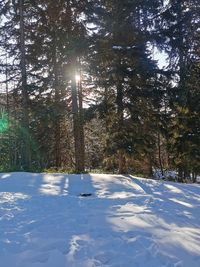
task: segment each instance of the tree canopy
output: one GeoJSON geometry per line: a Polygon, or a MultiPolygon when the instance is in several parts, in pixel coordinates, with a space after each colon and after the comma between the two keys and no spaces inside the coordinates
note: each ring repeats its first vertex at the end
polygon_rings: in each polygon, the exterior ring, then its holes
{"type": "Polygon", "coordinates": [[[176,170],[180,181],[191,179],[195,180],[200,171],[200,37],[200,4],[198,0],[181,1],[143,0],[94,0],[75,1],[65,0],[41,0],[37,1],[23,0],[0,0],[0,79],[1,85],[0,116],[0,170],[35,170],[54,169],[81,172],[86,170],[97,169],[123,173],[133,172],[151,176],[154,170],[176,170]],[[166,62],[161,67],[160,60],[166,62]]]}

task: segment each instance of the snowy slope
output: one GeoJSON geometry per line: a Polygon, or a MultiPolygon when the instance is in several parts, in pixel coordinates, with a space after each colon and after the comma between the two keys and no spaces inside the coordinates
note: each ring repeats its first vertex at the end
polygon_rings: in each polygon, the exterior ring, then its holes
{"type": "Polygon", "coordinates": [[[12,173],[10,174],[0,174],[0,267],[7,267],[121,267],[173,267],[200,267],[200,185],[187,185],[134,178],[129,176],[109,175],[77,175],[12,173]],[[91,197],[79,197],[80,193],[92,193],[91,197]]]}

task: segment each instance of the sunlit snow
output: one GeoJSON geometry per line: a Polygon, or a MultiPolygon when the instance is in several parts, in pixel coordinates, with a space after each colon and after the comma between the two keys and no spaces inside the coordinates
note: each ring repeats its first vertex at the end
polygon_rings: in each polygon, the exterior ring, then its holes
{"type": "Polygon", "coordinates": [[[148,179],[136,178],[131,176],[95,174],[87,175],[41,174],[19,173],[12,173],[8,174],[0,174],[0,267],[7,267],[121,267],[200,267],[200,186],[155,181],[148,179]],[[81,197],[80,194],[92,194],[88,197],[81,197]]]}

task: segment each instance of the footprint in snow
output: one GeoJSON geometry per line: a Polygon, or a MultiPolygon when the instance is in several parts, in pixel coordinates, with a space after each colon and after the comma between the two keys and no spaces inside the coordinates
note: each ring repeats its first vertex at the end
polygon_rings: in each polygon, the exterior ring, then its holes
{"type": "Polygon", "coordinates": [[[44,254],[40,254],[32,258],[31,261],[33,263],[39,262],[40,263],[46,263],[48,261],[49,257],[50,256],[46,253],[44,254]]]}
{"type": "Polygon", "coordinates": [[[112,259],[113,256],[112,253],[108,252],[104,252],[106,253],[101,253],[95,256],[94,259],[101,263],[101,264],[105,264],[109,263],[110,259],[112,259]]]}
{"type": "Polygon", "coordinates": [[[57,250],[63,252],[61,253],[66,252],[66,242],[62,241],[57,241],[52,243],[51,243],[43,246],[40,250],[43,252],[47,252],[53,250],[57,250]]]}

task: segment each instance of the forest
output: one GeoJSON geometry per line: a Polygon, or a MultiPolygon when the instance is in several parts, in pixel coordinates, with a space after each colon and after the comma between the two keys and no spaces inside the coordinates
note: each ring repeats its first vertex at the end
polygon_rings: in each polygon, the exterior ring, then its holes
{"type": "Polygon", "coordinates": [[[163,176],[166,171],[175,171],[179,182],[188,181],[195,182],[200,171],[200,0],[55,0],[0,0],[0,171],[59,171],[81,173],[90,171],[103,172],[140,174],[147,177],[152,177],[155,170],[159,170],[163,176]]]}

